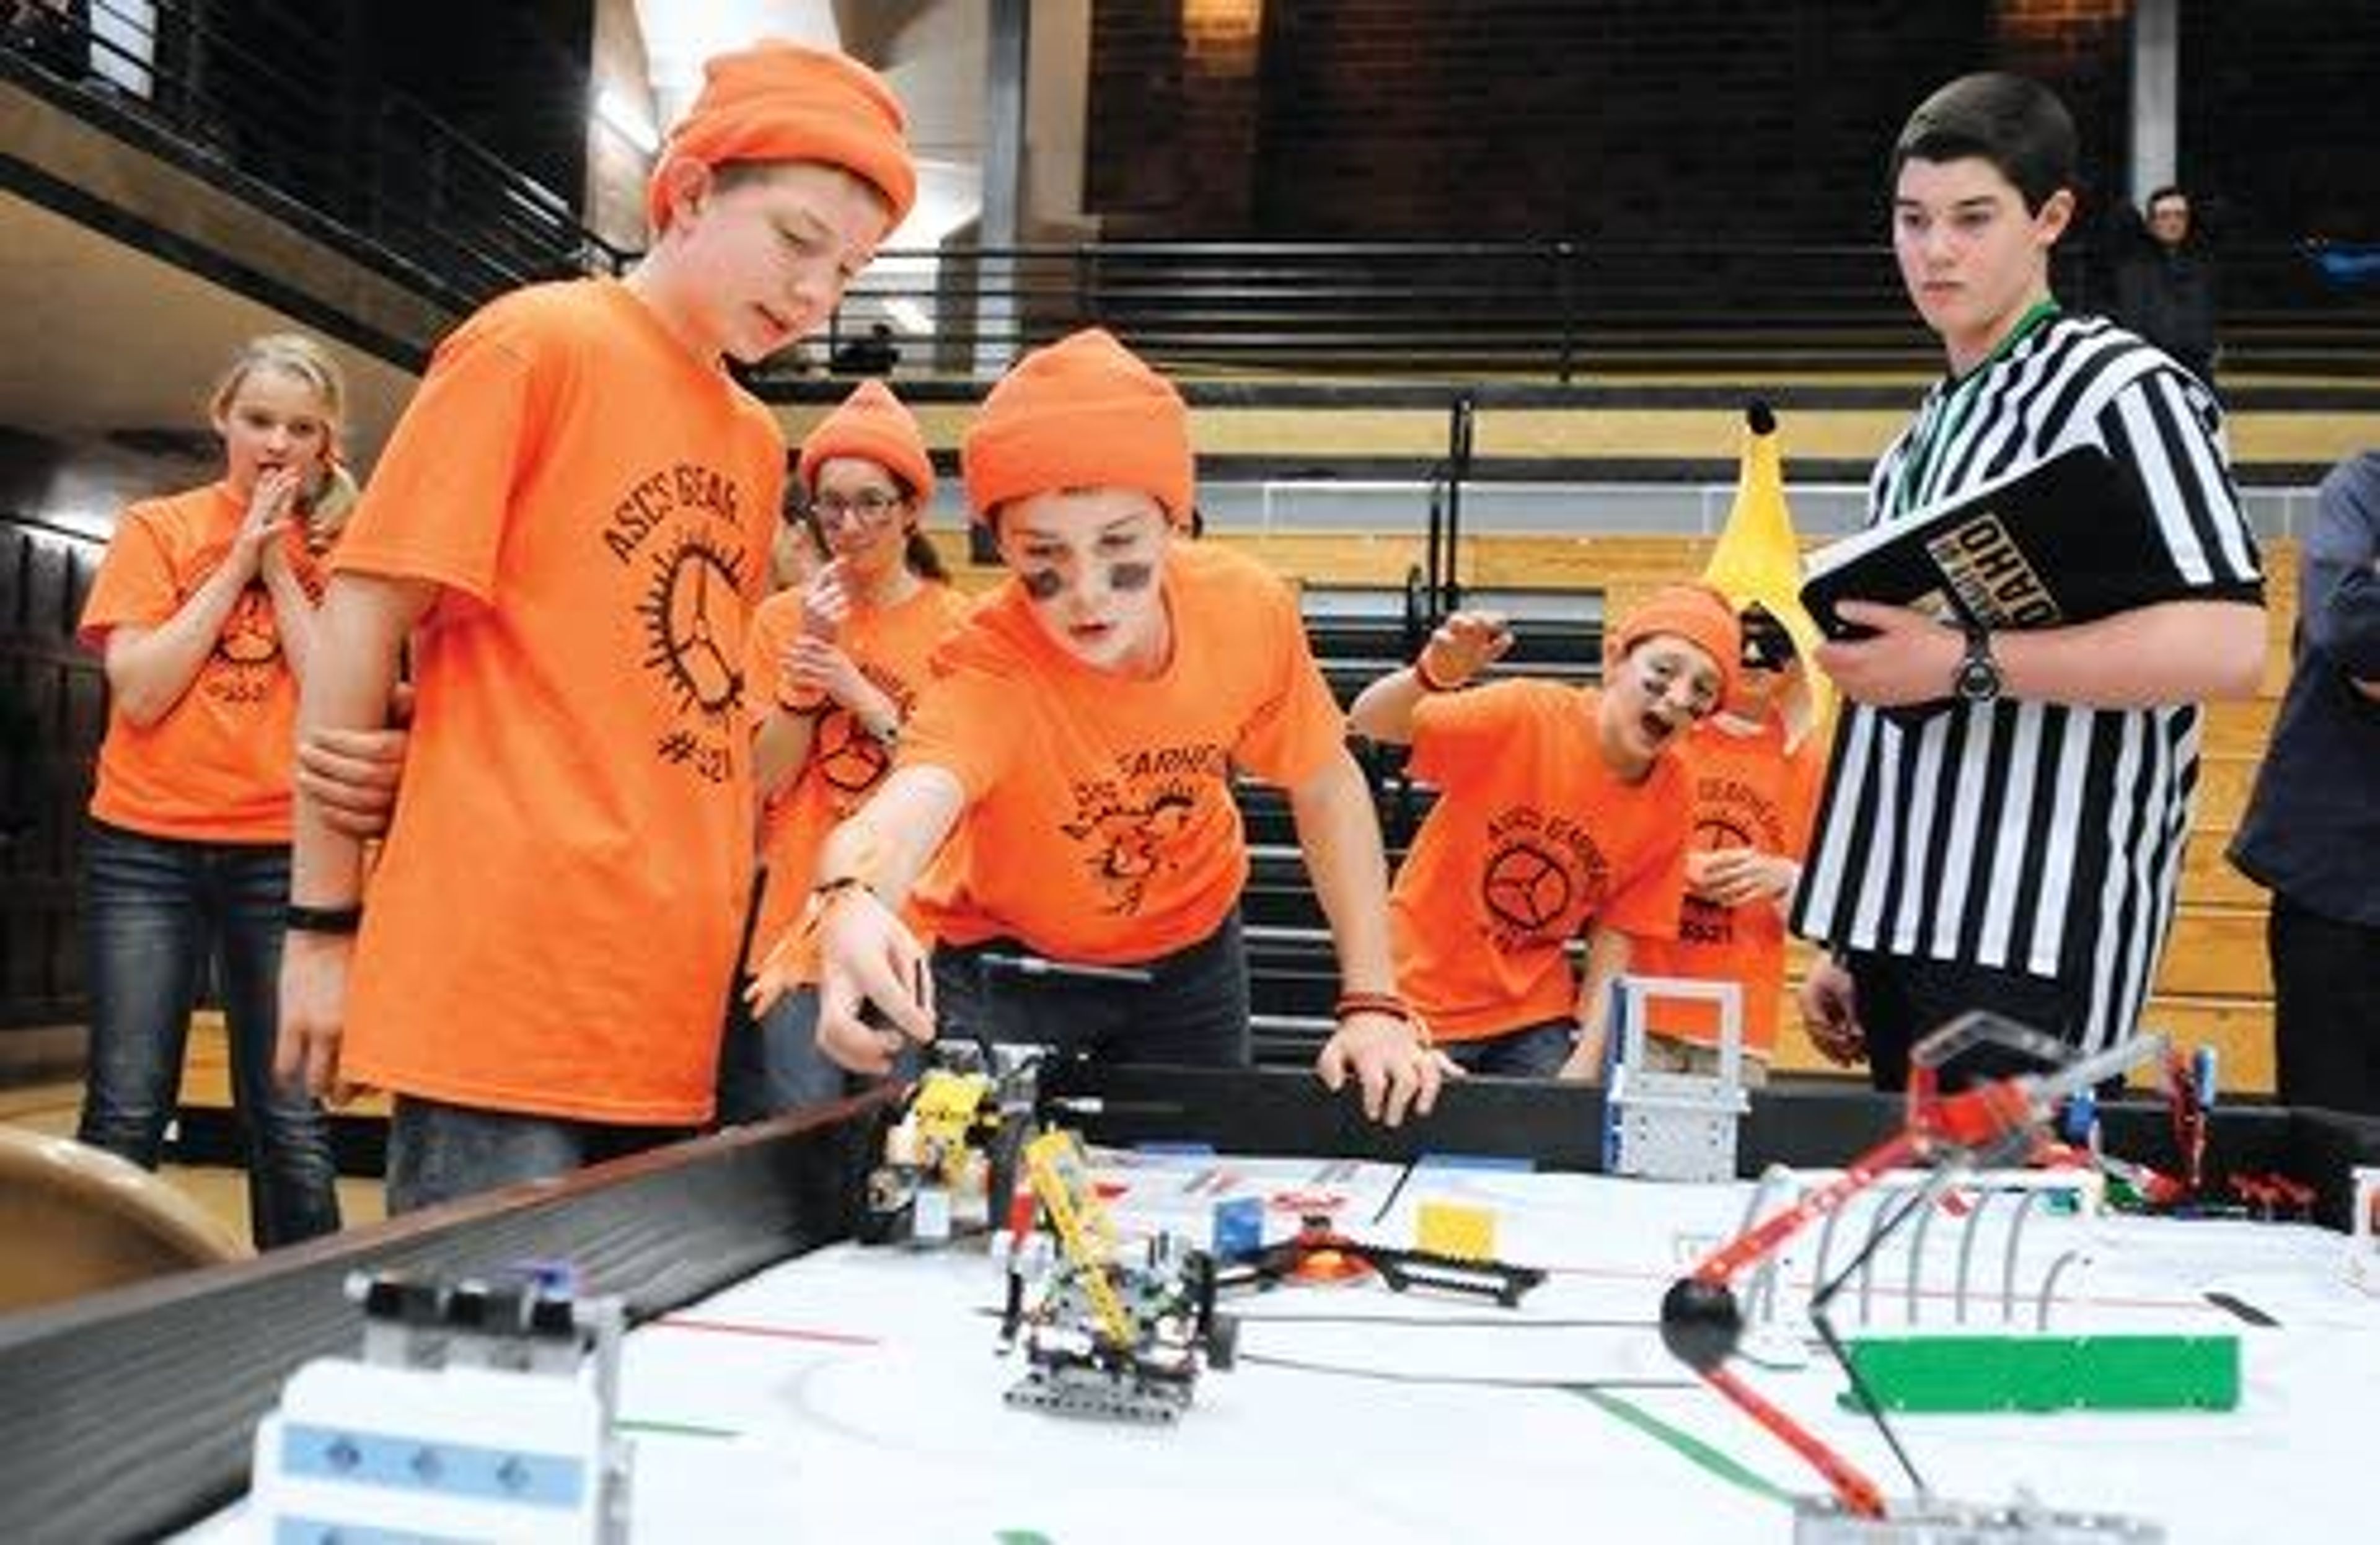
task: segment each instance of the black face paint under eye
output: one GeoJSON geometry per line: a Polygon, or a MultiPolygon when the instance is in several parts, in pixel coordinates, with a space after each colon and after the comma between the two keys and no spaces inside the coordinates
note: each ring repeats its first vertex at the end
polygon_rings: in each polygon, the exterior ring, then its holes
{"type": "Polygon", "coordinates": [[[1056,597],[1063,587],[1063,579],[1054,567],[1020,570],[1019,578],[1027,595],[1036,602],[1047,602],[1056,597]]]}
{"type": "Polygon", "coordinates": [[[1146,562],[1117,563],[1110,569],[1110,587],[1119,591],[1137,591],[1148,588],[1154,578],[1155,565],[1146,562]]]}

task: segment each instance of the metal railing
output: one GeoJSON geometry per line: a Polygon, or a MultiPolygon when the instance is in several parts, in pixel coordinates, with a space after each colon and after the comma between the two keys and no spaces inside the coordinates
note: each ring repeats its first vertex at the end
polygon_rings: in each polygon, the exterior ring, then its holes
{"type": "Polygon", "coordinates": [[[8,54],[69,91],[59,95],[85,116],[140,132],[172,154],[260,183],[390,256],[467,306],[531,280],[623,269],[630,257],[579,224],[572,201],[505,163],[418,102],[390,89],[344,91],[337,41],[300,11],[271,4],[242,7],[243,30],[231,33],[197,0],[82,0],[74,6],[18,7],[7,37],[8,54]]]}
{"type": "Polygon", "coordinates": [[[1752,333],[1779,345],[1898,358],[1927,341],[1901,300],[1888,253],[1872,248],[1770,245],[1714,253],[1682,247],[1549,240],[1541,242],[1140,242],[884,253],[847,296],[828,344],[838,350],[879,320],[894,318],[905,363],[965,374],[1078,325],[1107,325],[1166,367],[1192,371],[1261,370],[1401,375],[1503,374],[1571,382],[1656,348],[1673,356],[1699,335],[1742,343],[1752,333]]]}
{"type": "MultiPolygon", "coordinates": [[[[1702,241],[1168,241],[887,251],[851,290],[824,339],[776,360],[761,378],[800,376],[838,359],[853,372],[881,369],[887,341],[906,371],[989,378],[1025,349],[1084,324],[1110,326],[1160,366],[1178,373],[1572,382],[1691,370],[1933,369],[1939,348],[1907,307],[1888,246],[1752,241],[1723,236],[1702,241]]],[[[37,31],[11,31],[8,50],[104,113],[165,134],[182,152],[272,187],[471,304],[525,281],[622,269],[633,259],[580,225],[573,201],[510,166],[416,102],[392,91],[341,97],[338,42],[295,6],[270,0],[241,7],[242,30],[227,34],[205,0],[81,0],[10,13],[48,17],[37,31]]],[[[2274,242],[2223,246],[2224,335],[2231,360],[2380,376],[2380,270],[2359,281],[2338,252],[2274,242]]],[[[2071,307],[2095,308],[2107,291],[2100,255],[2071,238],[2056,254],[2058,292],[2071,307]]]]}
{"type": "MultiPolygon", "coordinates": [[[[1566,383],[1680,369],[1935,369],[1940,347],[1909,308],[1888,246],[1741,242],[1717,246],[1556,240],[1499,243],[1167,242],[885,252],[850,290],[820,352],[786,357],[774,373],[794,376],[834,358],[867,371],[872,324],[888,323],[904,370],[957,375],[993,375],[1022,350],[1083,325],[1110,326],[1152,360],[1177,372],[1462,380],[1490,376],[1566,383]]],[[[2235,352],[2255,351],[2271,363],[2380,374],[2380,273],[2362,286],[2337,279],[2309,249],[2269,243],[2223,252],[2224,331],[2235,352]]],[[[2109,298],[2100,253],[2071,241],[2057,252],[2053,283],[2070,308],[2095,310],[2109,298]]]]}

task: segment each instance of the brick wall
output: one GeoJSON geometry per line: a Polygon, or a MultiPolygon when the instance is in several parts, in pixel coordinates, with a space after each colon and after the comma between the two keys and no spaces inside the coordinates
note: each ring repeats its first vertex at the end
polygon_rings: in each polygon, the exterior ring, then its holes
{"type": "Polygon", "coordinates": [[[2183,5],[2180,176],[2223,237],[2259,243],[2316,235],[2380,241],[2380,7],[2325,0],[2258,0],[2255,5],[2183,5]]]}
{"type": "Polygon", "coordinates": [[[1920,81],[1948,78],[1979,55],[1989,30],[1983,0],[1913,8],[1890,0],[1748,6],[1730,0],[1276,0],[1262,8],[1261,64],[1253,90],[1253,136],[1213,105],[1224,90],[1186,42],[1183,0],[1101,0],[1094,20],[1088,198],[1118,234],[1482,237],[1589,232],[1618,239],[1698,238],[1718,235],[1863,238],[1881,229],[1880,160],[1920,81]],[[1244,206],[1215,191],[1236,184],[1222,168],[1253,158],[1244,206]]]}
{"type": "MultiPolygon", "coordinates": [[[[2120,189],[2128,154],[2130,0],[1277,0],[1245,6],[1262,18],[1254,78],[1214,67],[1214,49],[1190,42],[1214,1],[1161,0],[1099,0],[1092,38],[1088,200],[1113,235],[1497,238],[1581,234],[1618,240],[1867,240],[1882,232],[1881,161],[1904,115],[1928,87],[1973,67],[2010,67],[2038,74],[2066,96],[2082,134],[2086,209],[2120,189]]],[[[2278,231],[2380,217],[2380,115],[2371,111],[2369,83],[2380,78],[2380,8],[2310,0],[2260,0],[2256,6],[2183,4],[2184,176],[2278,231]]]]}

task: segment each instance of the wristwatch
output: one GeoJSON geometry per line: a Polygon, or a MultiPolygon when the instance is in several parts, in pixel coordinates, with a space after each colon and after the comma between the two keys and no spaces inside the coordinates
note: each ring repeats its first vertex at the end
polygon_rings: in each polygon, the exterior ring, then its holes
{"type": "Polygon", "coordinates": [[[1980,627],[1970,627],[1966,632],[1966,645],[1963,656],[1953,676],[1953,690],[1960,700],[1972,703],[1987,703],[1995,700],[2001,695],[2004,686],[2003,674],[1993,653],[1988,631],[1980,627]]]}

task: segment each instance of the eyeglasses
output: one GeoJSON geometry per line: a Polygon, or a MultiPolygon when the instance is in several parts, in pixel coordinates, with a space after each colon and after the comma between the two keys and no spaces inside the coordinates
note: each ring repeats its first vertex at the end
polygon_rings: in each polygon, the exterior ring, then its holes
{"type": "Polygon", "coordinates": [[[904,506],[906,501],[896,493],[869,489],[851,497],[832,493],[821,494],[813,499],[810,507],[815,516],[823,522],[839,524],[854,517],[868,525],[880,524],[904,506]]]}

